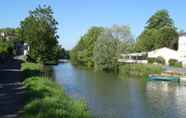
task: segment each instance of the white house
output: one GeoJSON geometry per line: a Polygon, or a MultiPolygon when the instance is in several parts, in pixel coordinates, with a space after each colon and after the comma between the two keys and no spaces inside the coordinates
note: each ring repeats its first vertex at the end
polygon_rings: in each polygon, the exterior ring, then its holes
{"type": "Polygon", "coordinates": [[[146,57],[147,59],[147,53],[146,52],[142,52],[140,53],[136,53],[122,54],[121,55],[122,58],[118,60],[118,62],[123,63],[147,63],[146,57]]]}
{"type": "Polygon", "coordinates": [[[164,58],[166,62],[167,65],[169,63],[167,62],[171,59],[175,59],[179,61],[180,63],[181,61],[183,65],[186,66],[186,33],[182,33],[179,35],[178,46],[178,50],[173,50],[165,47],[160,49],[155,50],[148,53],[148,57],[150,58],[152,58],[150,57],[155,58],[159,56],[164,58]]]}
{"type": "Polygon", "coordinates": [[[155,58],[162,57],[165,61],[166,64],[169,64],[169,60],[172,59],[179,60],[180,58],[179,54],[176,50],[170,49],[166,47],[158,49],[148,52],[148,58],[155,58]]]}

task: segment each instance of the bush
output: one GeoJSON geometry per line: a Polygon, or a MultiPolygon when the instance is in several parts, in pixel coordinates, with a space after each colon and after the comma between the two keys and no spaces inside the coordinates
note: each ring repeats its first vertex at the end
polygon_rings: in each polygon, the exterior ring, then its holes
{"type": "Polygon", "coordinates": [[[165,60],[161,57],[157,57],[159,58],[156,58],[156,62],[159,64],[165,64],[165,60]]]}
{"type": "Polygon", "coordinates": [[[157,57],[159,58],[148,58],[148,63],[151,64],[156,63],[161,64],[165,64],[165,60],[161,57],[157,57]]]}
{"type": "Polygon", "coordinates": [[[182,63],[181,62],[177,62],[179,61],[175,59],[170,59],[169,62],[169,66],[178,67],[182,67],[182,63]]]}
{"type": "Polygon", "coordinates": [[[148,58],[148,63],[152,64],[156,62],[156,58],[148,58]]]}

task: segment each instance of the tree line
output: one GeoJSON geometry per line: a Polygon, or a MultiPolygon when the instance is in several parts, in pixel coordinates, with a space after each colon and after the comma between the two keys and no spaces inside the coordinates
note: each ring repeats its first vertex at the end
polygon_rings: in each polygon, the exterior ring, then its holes
{"type": "Polygon", "coordinates": [[[70,51],[70,54],[71,62],[76,65],[79,65],[91,68],[95,68],[97,70],[117,70],[119,64],[118,63],[118,59],[120,58],[120,54],[122,53],[143,52],[151,51],[162,47],[166,47],[171,48],[176,50],[177,49],[178,41],[178,32],[173,20],[170,16],[168,11],[166,10],[158,10],[155,14],[150,17],[146,23],[146,25],[143,32],[135,39],[134,38],[132,34],[129,26],[125,25],[122,26],[118,25],[113,25],[113,26],[109,28],[101,27],[94,27],[90,28],[86,34],[82,36],[80,40],[76,46],[70,51]]]}

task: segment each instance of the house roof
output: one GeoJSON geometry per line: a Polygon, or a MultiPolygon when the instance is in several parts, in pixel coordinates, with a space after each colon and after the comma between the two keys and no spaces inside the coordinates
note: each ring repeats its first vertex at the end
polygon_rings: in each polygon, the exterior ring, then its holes
{"type": "Polygon", "coordinates": [[[178,51],[165,47],[157,49],[150,51],[151,52],[155,52],[164,50],[165,52],[165,50],[168,51],[176,52],[178,51]]]}
{"type": "Polygon", "coordinates": [[[186,32],[181,32],[183,33],[179,33],[179,36],[186,36],[186,32]]]}
{"type": "Polygon", "coordinates": [[[142,56],[147,54],[147,52],[143,52],[139,53],[131,53],[125,54],[121,54],[121,56],[142,56]]]}

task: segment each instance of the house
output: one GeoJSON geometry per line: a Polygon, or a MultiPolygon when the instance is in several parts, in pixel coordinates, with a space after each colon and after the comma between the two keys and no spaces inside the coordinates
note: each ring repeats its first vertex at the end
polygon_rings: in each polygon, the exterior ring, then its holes
{"type": "Polygon", "coordinates": [[[122,58],[118,60],[119,62],[128,63],[147,63],[147,58],[156,58],[161,57],[165,60],[165,64],[169,65],[169,60],[172,59],[174,59],[178,61],[179,62],[181,62],[185,67],[186,65],[186,31],[185,33],[181,33],[179,36],[178,46],[178,50],[175,50],[165,47],[159,49],[153,50],[149,52],[143,53],[145,52],[139,53],[123,54],[121,54],[121,56],[122,58]]]}
{"type": "Polygon", "coordinates": [[[167,64],[169,64],[169,60],[172,59],[179,60],[180,58],[179,53],[175,50],[165,47],[163,48],[158,49],[148,52],[148,58],[156,58],[161,57],[165,60],[165,64],[169,65],[167,64]]]}
{"type": "Polygon", "coordinates": [[[121,59],[118,60],[118,62],[123,63],[147,63],[147,59],[146,61],[147,55],[149,53],[143,52],[139,53],[133,53],[125,54],[121,54],[121,59]]]}
{"type": "Polygon", "coordinates": [[[17,42],[15,46],[16,54],[18,56],[22,56],[20,55],[26,56],[28,53],[30,47],[29,47],[27,43],[25,43],[17,42]]]}

